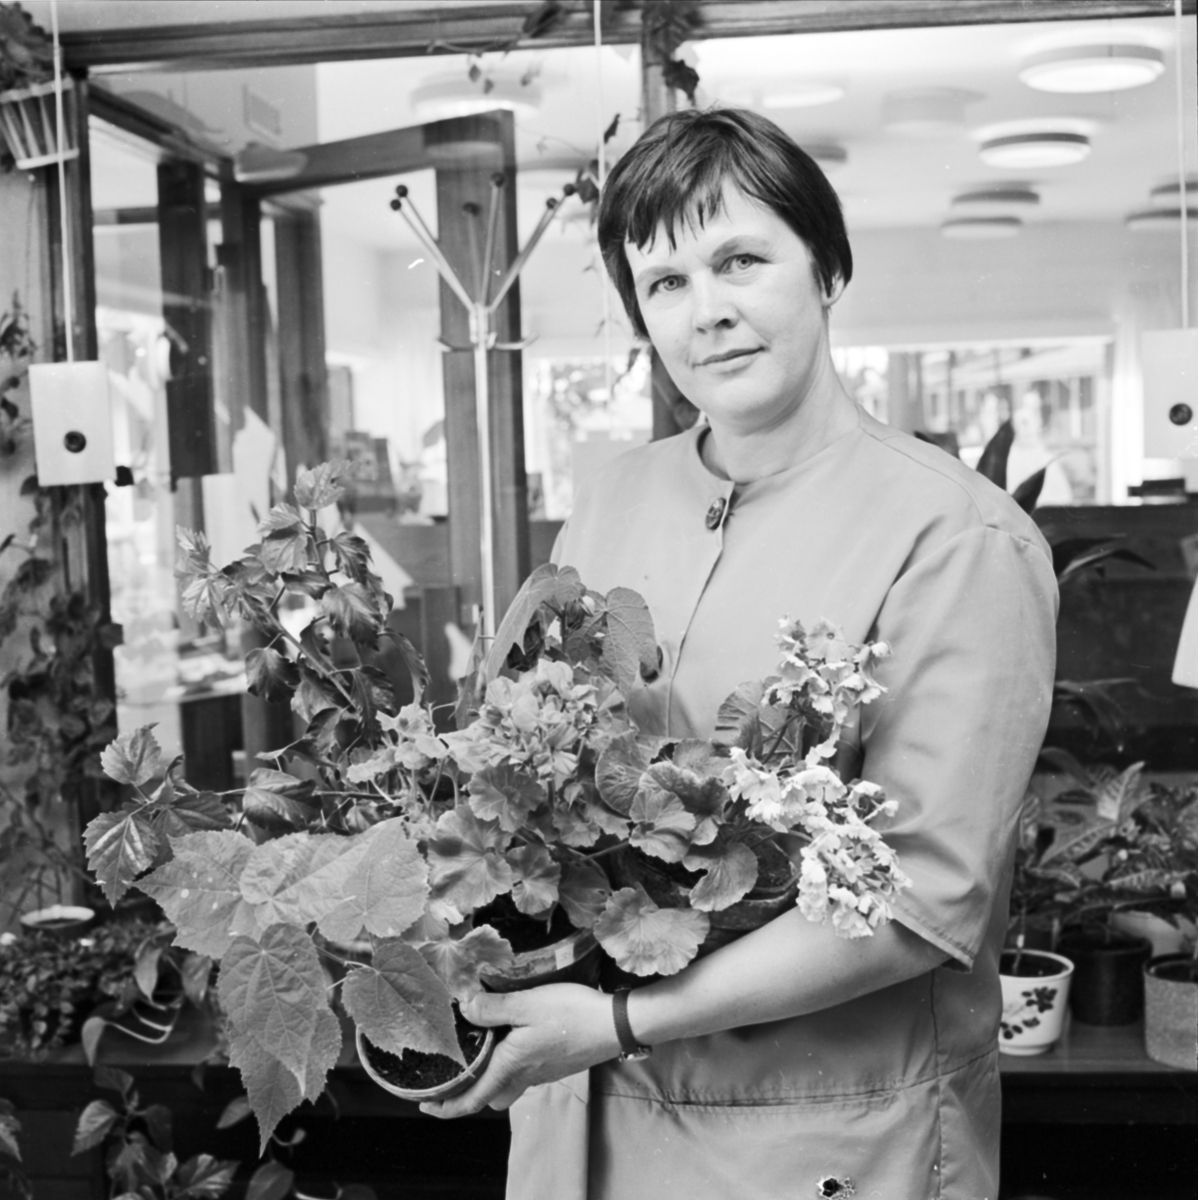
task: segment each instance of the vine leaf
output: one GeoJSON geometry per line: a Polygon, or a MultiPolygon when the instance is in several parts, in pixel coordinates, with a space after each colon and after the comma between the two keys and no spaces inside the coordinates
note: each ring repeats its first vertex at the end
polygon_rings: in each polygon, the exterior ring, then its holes
{"type": "Polygon", "coordinates": [[[346,464],[339,461],[322,463],[311,469],[301,467],[297,472],[294,492],[296,501],[303,508],[319,510],[335,503],[345,495],[345,489],[339,482],[346,470],[346,464]]]}
{"type": "Polygon", "coordinates": [[[95,1100],[88,1103],[79,1118],[76,1128],[71,1152],[72,1156],[82,1153],[101,1144],[117,1121],[119,1115],[108,1102],[103,1100],[95,1100]]]}
{"type": "Polygon", "coordinates": [[[364,927],[370,934],[383,938],[398,937],[423,915],[428,890],[428,870],[415,839],[411,838],[402,820],[393,817],[376,825],[352,839],[353,847],[342,856],[347,873],[342,902],[318,922],[321,933],[332,940],[345,942],[357,939],[364,927]]]}
{"type": "Polygon", "coordinates": [[[311,781],[302,781],[289,774],[269,768],[257,768],[251,773],[242,802],[243,812],[249,820],[273,832],[288,832],[304,825],[313,810],[315,784],[311,781]]]}
{"type": "Polygon", "coordinates": [[[491,926],[484,925],[475,928],[461,938],[445,938],[422,944],[419,948],[421,954],[456,999],[463,1000],[479,992],[482,986],[481,978],[484,973],[501,973],[513,965],[514,957],[510,944],[491,926]]]}
{"type": "Polygon", "coordinates": [[[300,673],[295,663],[273,648],[255,648],[245,656],[246,686],[249,693],[271,703],[289,702],[301,681],[300,673]]]}
{"type": "Polygon", "coordinates": [[[122,812],[102,813],[89,823],[84,836],[89,868],[100,882],[105,896],[114,905],[140,875],[151,867],[157,858],[161,842],[150,824],[141,814],[141,810],[126,810],[122,812]]]}
{"type": "Polygon", "coordinates": [[[463,912],[470,912],[488,903],[498,895],[512,889],[513,872],[503,853],[507,841],[497,823],[479,821],[468,807],[460,807],[442,815],[437,824],[435,838],[429,843],[428,854],[434,895],[463,912]]]}
{"type": "Polygon", "coordinates": [[[512,889],[513,901],[520,912],[530,915],[544,912],[558,901],[561,868],[552,858],[544,845],[527,844],[509,851],[506,857],[512,869],[514,881],[512,889]]]}
{"type": "Polygon", "coordinates": [[[294,833],[263,843],[253,849],[242,873],[241,890],[243,897],[253,906],[257,929],[264,930],[280,922],[298,926],[321,921],[341,905],[354,864],[354,841],[335,834],[294,833]]]}
{"type": "Polygon", "coordinates": [[[736,842],[718,843],[692,851],[683,859],[683,864],[688,870],[705,872],[704,876],[690,891],[690,904],[696,909],[709,912],[722,910],[744,898],[756,883],[758,874],[758,859],[746,845],[736,842]]]}
{"type": "Polygon", "coordinates": [[[116,782],[137,786],[144,784],[164,772],[164,766],[161,749],[152,733],[153,724],[140,727],[129,734],[118,737],[101,752],[101,765],[106,774],[116,782]]]}
{"type": "Polygon", "coordinates": [[[640,886],[620,889],[612,896],[594,929],[596,938],[621,969],[637,975],[673,975],[693,959],[709,930],[710,922],[706,913],[680,908],[660,908],[640,886]]]}
{"type": "Polygon", "coordinates": [[[591,929],[602,913],[612,893],[610,882],[600,867],[593,863],[569,863],[563,868],[559,891],[559,900],[571,922],[577,929],[591,929]]]}
{"type": "Polygon", "coordinates": [[[232,831],[197,832],[171,840],[174,857],[139,882],[139,888],[158,901],[166,915],[176,926],[175,942],[184,948],[212,958],[222,958],[233,940],[232,928],[247,926],[252,919],[252,909],[241,894],[241,875],[254,849],[254,843],[248,838],[232,831]]]}
{"type": "Polygon", "coordinates": [[[554,564],[543,564],[532,572],[509,607],[498,629],[485,661],[485,677],[488,681],[497,677],[503,668],[511,648],[522,643],[525,632],[542,604],[560,607],[567,603],[582,599],[586,590],[576,570],[568,566],[559,567],[554,564]]]}
{"type": "Polygon", "coordinates": [[[367,1038],[382,1049],[399,1056],[406,1049],[447,1056],[464,1067],[465,1059],[456,1037],[450,992],[419,951],[403,941],[387,939],[376,943],[372,966],[352,968],[342,986],[342,1000],[349,1015],[367,1038]]]}
{"type": "Polygon", "coordinates": [[[229,813],[214,792],[181,792],[151,806],[147,814],[154,829],[161,839],[167,840],[194,832],[218,830],[228,828],[231,823],[229,813]]]}

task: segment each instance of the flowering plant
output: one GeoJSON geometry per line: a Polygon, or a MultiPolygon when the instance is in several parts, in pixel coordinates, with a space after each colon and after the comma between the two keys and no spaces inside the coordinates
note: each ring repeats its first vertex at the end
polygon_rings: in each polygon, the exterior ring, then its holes
{"type": "Polygon", "coordinates": [[[645,600],[626,588],[597,594],[569,567],[542,566],[530,576],[462,690],[455,732],[442,732],[423,694],[427,676],[419,654],[387,624],[391,606],[360,537],[323,530],[319,515],[342,495],[345,467],[329,463],[297,476],[294,505],[277,504],[259,525],[260,542],[223,569],[212,565],[203,535],[181,530],[179,574],[185,610],[204,623],[246,622],[264,643],[246,659],[247,689],[270,700],[289,700],[305,733],[250,774],[245,787],[219,796],[187,785],[180,762],[166,763],[148,727],[123,736],[105,750],[103,768],[130,791],[122,810],[98,816],[85,833],[91,866],[112,901],[134,884],[157,900],[177,929],[176,944],[219,962],[218,992],[232,1061],[241,1071],[265,1141],[284,1113],[319,1094],[342,1046],[323,963],[340,958],[339,1004],[370,1042],[384,1051],[441,1054],[463,1064],[451,1005],[489,982],[520,979],[512,946],[492,914],[497,904],[550,930],[562,913],[576,930],[587,931],[622,970],[641,975],[676,973],[700,951],[713,918],[749,896],[770,845],[794,852],[799,868],[784,859],[804,913],[849,937],[867,934],[889,915],[889,901],[906,880],[871,822],[894,807],[870,783],[843,783],[831,764],[839,738],[858,707],[881,693],[870,672],[884,646],[850,647],[831,626],[784,625],[778,675],[740,688],[722,708],[715,740],[670,740],[638,732],[625,703],[661,666],[645,600]],[[682,904],[658,903],[639,882],[620,886],[618,862],[638,855],[681,871],[690,881],[682,904]],[[409,666],[408,692],[386,669],[377,649],[389,641],[409,666]],[[298,601],[308,616],[300,629],[280,615],[298,601]],[[342,948],[366,940],[366,961],[342,948]]]}

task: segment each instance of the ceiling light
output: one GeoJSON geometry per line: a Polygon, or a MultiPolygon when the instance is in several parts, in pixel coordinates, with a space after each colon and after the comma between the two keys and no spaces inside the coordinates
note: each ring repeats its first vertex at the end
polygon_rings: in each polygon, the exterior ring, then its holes
{"type": "Polygon", "coordinates": [[[985,207],[1012,207],[1037,206],[1040,202],[1040,195],[1030,187],[1025,185],[998,186],[976,189],[961,193],[954,197],[951,202],[953,207],[971,207],[975,209],[985,207]]]}
{"type": "Polygon", "coordinates": [[[477,83],[457,74],[430,79],[413,90],[410,97],[413,112],[420,121],[431,121],[472,115],[497,109],[506,109],[522,117],[531,117],[537,112],[541,99],[540,89],[533,81],[523,85],[518,79],[490,76],[477,83]]]}
{"type": "Polygon", "coordinates": [[[940,227],[941,234],[948,238],[959,240],[990,240],[1013,237],[1019,233],[1023,223],[1017,216],[992,216],[990,217],[973,217],[951,218],[943,222],[940,227]]]}
{"type": "Polygon", "coordinates": [[[1149,46],[1104,44],[1074,46],[1047,51],[1030,59],[1019,73],[1019,78],[1027,85],[1038,90],[1059,93],[1091,93],[1123,90],[1145,85],[1159,78],[1164,73],[1164,61],[1160,51],[1149,46]]]}
{"type": "MultiPolygon", "coordinates": [[[[1175,182],[1153,188],[1150,194],[1150,203],[1156,207],[1176,209],[1180,207],[1181,191],[1180,184],[1175,182]]],[[[1187,200],[1191,199],[1198,200],[1198,178],[1189,178],[1186,182],[1186,188],[1187,200]]]]}
{"type": "Polygon", "coordinates": [[[900,91],[889,93],[884,100],[884,124],[889,130],[917,137],[934,137],[956,132],[964,125],[964,104],[984,98],[980,93],[951,88],[926,88],[900,91]]]}
{"type": "Polygon", "coordinates": [[[845,89],[841,86],[832,82],[810,80],[797,82],[789,81],[778,90],[765,93],[762,97],[762,107],[771,110],[812,107],[834,102],[844,97],[845,89]]]}
{"type": "MultiPolygon", "coordinates": [[[[1168,231],[1176,231],[1180,224],[1181,210],[1178,206],[1171,208],[1154,208],[1131,213],[1124,221],[1128,229],[1137,232],[1168,231]]],[[[1198,221],[1198,207],[1186,207],[1188,221],[1198,221]]]]}
{"type": "Polygon", "coordinates": [[[993,138],[982,143],[979,157],[989,166],[1012,169],[1031,169],[1075,164],[1086,158],[1090,152],[1090,141],[1084,134],[1061,132],[1037,132],[1011,135],[993,138]]]}

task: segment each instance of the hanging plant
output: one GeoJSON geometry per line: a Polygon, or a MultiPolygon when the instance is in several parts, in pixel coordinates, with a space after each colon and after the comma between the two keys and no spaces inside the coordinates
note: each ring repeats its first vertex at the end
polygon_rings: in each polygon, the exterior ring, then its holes
{"type": "Polygon", "coordinates": [[[692,36],[702,22],[699,0],[646,0],[643,17],[648,64],[661,66],[663,81],[671,88],[682,91],[691,105],[695,104],[696,91],[700,81],[699,75],[690,64],[674,56],[679,47],[692,36]]]}

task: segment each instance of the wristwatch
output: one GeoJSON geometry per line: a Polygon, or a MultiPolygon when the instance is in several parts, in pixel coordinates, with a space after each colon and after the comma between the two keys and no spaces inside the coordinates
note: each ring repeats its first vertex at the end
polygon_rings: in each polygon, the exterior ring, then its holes
{"type": "Polygon", "coordinates": [[[616,1031],[622,1050],[618,1057],[620,1062],[626,1062],[643,1060],[651,1055],[652,1047],[639,1043],[632,1030],[627,1013],[629,989],[619,989],[613,995],[613,1018],[616,1031]]]}

